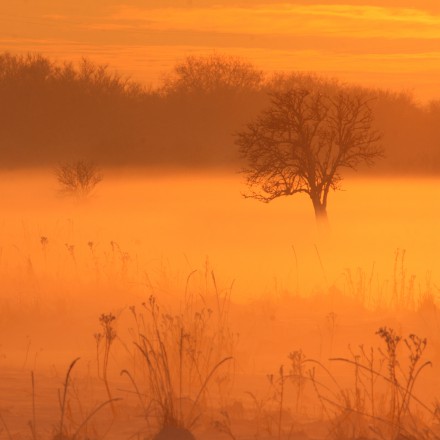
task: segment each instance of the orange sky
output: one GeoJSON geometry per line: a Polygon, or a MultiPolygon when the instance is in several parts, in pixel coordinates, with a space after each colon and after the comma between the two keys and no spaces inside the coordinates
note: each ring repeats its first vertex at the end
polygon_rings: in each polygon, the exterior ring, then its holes
{"type": "Polygon", "coordinates": [[[0,0],[0,26],[0,49],[15,52],[36,51],[60,60],[69,59],[76,60],[83,56],[108,64],[121,72],[146,83],[155,82],[178,60],[189,54],[205,54],[217,51],[245,57],[262,69],[315,71],[350,81],[388,88],[412,90],[420,100],[440,99],[440,4],[437,0],[392,0],[288,1],[280,3],[255,0],[224,0],[220,2],[208,0],[55,0],[0,0]]]}

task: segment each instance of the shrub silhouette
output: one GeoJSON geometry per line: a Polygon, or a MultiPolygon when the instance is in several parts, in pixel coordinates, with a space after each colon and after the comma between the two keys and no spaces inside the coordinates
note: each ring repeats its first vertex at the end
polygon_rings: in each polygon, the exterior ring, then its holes
{"type": "Polygon", "coordinates": [[[72,195],[80,199],[88,197],[94,189],[98,183],[102,181],[103,176],[96,165],[91,162],[80,160],[77,161],[65,163],[58,166],[55,170],[56,177],[61,189],[64,194],[72,195]]]}

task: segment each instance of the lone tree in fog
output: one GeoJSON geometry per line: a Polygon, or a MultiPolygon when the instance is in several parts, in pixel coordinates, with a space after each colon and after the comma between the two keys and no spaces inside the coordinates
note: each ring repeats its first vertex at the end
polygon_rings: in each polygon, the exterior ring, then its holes
{"type": "Polygon", "coordinates": [[[269,202],[281,196],[289,196],[299,193],[306,193],[312,201],[316,218],[319,225],[328,225],[327,206],[329,189],[338,190],[342,179],[341,170],[345,168],[356,170],[361,163],[372,165],[375,160],[383,155],[383,150],[379,142],[381,137],[373,127],[373,115],[368,98],[357,93],[342,89],[322,91],[294,88],[287,90],[272,92],[271,97],[271,105],[247,126],[246,130],[238,133],[236,141],[240,148],[240,153],[247,162],[244,172],[249,191],[245,196],[265,202],[269,202]]]}
{"type": "Polygon", "coordinates": [[[103,177],[97,166],[91,162],[80,160],[61,164],[55,169],[55,173],[57,180],[61,187],[61,191],[65,194],[74,196],[79,199],[83,199],[90,195],[98,183],[102,181],[103,177]]]}

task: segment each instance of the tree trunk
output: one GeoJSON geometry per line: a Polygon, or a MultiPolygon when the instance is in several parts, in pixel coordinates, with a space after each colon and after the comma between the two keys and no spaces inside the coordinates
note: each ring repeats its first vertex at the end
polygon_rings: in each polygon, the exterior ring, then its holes
{"type": "Polygon", "coordinates": [[[188,430],[184,428],[180,427],[166,426],[161,429],[161,431],[154,436],[152,440],[196,440],[192,433],[188,430]]]}
{"type": "Polygon", "coordinates": [[[312,199],[313,204],[315,213],[315,218],[316,220],[319,233],[323,235],[323,236],[327,236],[329,234],[330,230],[327,212],[326,207],[324,204],[322,204],[320,200],[312,199]]]}

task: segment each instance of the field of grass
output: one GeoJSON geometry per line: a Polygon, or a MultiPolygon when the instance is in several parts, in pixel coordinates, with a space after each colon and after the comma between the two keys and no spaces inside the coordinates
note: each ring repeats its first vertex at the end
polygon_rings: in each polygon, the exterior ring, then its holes
{"type": "Polygon", "coordinates": [[[390,439],[439,438],[440,319],[438,306],[440,267],[438,223],[440,187],[435,179],[347,179],[343,191],[331,195],[329,207],[332,235],[323,241],[317,234],[311,203],[304,196],[263,204],[240,197],[243,186],[239,176],[151,172],[138,170],[108,171],[90,199],[79,202],[60,196],[51,170],[4,172],[0,177],[3,206],[0,224],[0,439],[151,439],[163,425],[189,429],[197,438],[268,439],[390,439]]]}

